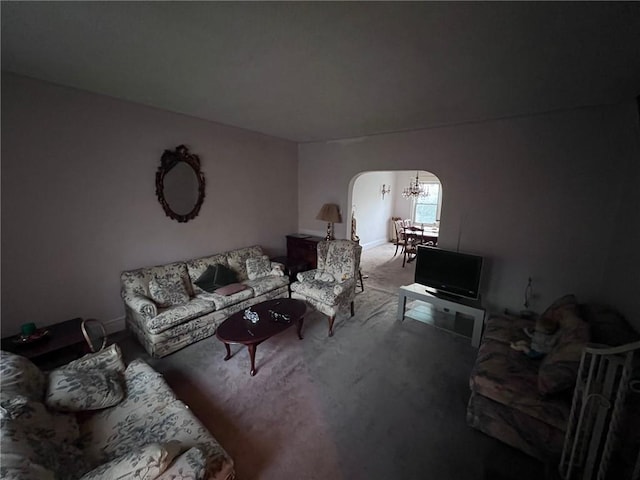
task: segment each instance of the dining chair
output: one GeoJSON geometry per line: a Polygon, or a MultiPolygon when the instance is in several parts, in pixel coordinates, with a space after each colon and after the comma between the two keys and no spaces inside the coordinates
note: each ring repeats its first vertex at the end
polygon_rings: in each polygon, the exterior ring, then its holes
{"type": "Polygon", "coordinates": [[[403,263],[402,267],[404,268],[405,264],[413,260],[417,254],[417,248],[425,242],[424,235],[424,229],[419,227],[405,227],[404,231],[405,233],[405,244],[403,252],[403,263]]]}
{"type": "Polygon", "coordinates": [[[97,352],[105,348],[108,338],[104,325],[99,320],[93,319],[84,319],[81,324],[81,331],[91,353],[97,352]]]}
{"type": "Polygon", "coordinates": [[[398,247],[402,245],[401,255],[404,251],[406,240],[404,233],[404,225],[403,220],[397,219],[399,220],[394,220],[394,226],[396,235],[395,236],[395,241],[396,249],[393,256],[396,256],[398,252],[398,247]]]}

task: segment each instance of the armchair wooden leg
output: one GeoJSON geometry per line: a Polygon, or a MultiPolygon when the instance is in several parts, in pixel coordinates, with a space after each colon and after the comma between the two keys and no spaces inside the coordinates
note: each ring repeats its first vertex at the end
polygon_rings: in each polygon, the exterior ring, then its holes
{"type": "Polygon", "coordinates": [[[354,312],[354,302],[353,300],[350,304],[351,312],[351,316],[353,317],[355,313],[354,312]]]}
{"type": "Polygon", "coordinates": [[[333,336],[333,326],[335,319],[335,314],[334,316],[330,316],[328,319],[329,323],[329,332],[328,336],[331,337],[333,336]]]}

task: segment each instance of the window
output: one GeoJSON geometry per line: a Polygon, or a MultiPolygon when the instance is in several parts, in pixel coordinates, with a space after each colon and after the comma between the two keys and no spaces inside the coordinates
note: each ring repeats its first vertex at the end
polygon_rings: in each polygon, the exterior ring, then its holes
{"type": "Polygon", "coordinates": [[[413,222],[419,224],[424,224],[435,225],[439,217],[440,184],[435,182],[424,183],[427,195],[418,197],[414,200],[413,222]]]}

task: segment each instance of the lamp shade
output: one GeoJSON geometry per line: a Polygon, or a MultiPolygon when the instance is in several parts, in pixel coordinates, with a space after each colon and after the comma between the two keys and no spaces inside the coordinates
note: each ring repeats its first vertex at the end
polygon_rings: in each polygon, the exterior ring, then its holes
{"type": "Polygon", "coordinates": [[[326,222],[335,223],[342,223],[342,219],[339,210],[339,206],[335,204],[324,204],[316,217],[317,220],[321,220],[326,222]]]}

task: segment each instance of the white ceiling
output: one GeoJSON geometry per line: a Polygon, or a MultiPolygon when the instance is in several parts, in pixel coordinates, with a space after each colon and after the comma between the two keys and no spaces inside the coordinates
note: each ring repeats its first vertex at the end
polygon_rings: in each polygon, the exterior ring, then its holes
{"type": "Polygon", "coordinates": [[[214,2],[2,2],[2,69],[8,71],[301,142],[360,136],[542,112],[579,106],[618,102],[640,95],[640,2],[570,3],[504,3],[340,2],[336,3],[214,2]]]}

